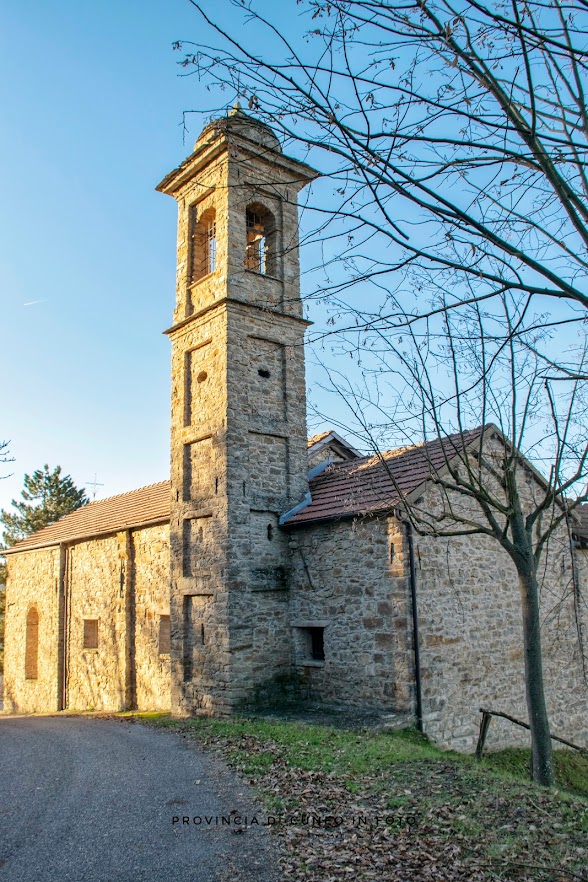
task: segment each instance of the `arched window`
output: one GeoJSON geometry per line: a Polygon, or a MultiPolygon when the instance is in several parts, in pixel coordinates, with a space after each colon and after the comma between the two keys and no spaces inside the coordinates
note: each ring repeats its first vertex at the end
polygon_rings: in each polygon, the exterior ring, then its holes
{"type": "Polygon", "coordinates": [[[246,237],[245,268],[262,274],[277,275],[276,232],[274,218],[271,212],[260,204],[253,204],[246,209],[246,237]]]}
{"type": "Polygon", "coordinates": [[[32,607],[27,614],[26,625],[25,658],[25,679],[36,680],[38,675],[38,632],[39,616],[36,608],[32,607]]]}
{"type": "Polygon", "coordinates": [[[193,210],[194,214],[192,240],[191,279],[192,283],[216,270],[217,247],[216,228],[216,215],[214,209],[208,209],[201,215],[197,217],[197,206],[193,210]]]}

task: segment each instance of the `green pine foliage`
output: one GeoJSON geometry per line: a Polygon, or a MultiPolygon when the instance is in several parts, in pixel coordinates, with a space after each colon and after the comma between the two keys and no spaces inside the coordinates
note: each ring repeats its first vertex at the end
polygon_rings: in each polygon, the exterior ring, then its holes
{"type": "Polygon", "coordinates": [[[31,475],[25,474],[21,501],[12,500],[13,512],[4,509],[0,511],[0,523],[4,528],[2,539],[5,548],[12,546],[17,542],[88,503],[88,499],[84,488],[78,489],[69,475],[62,475],[62,469],[58,465],[52,472],[46,463],[42,469],[38,469],[31,475]]]}
{"type": "MultiPolygon", "coordinates": [[[[38,469],[31,475],[25,474],[21,501],[12,500],[13,512],[4,509],[0,510],[0,525],[4,527],[0,552],[26,537],[81,507],[87,504],[88,500],[84,488],[78,489],[69,475],[63,476],[59,465],[52,472],[46,463],[42,469],[38,469]]],[[[6,580],[6,562],[0,559],[0,675],[3,670],[4,605],[5,601],[4,587],[6,580]]],[[[0,456],[3,447],[0,443],[0,456]]]]}

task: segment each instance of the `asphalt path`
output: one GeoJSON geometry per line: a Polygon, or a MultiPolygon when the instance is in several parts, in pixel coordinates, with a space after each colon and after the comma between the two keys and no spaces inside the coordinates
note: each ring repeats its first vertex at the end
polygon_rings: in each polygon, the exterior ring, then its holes
{"type": "Polygon", "coordinates": [[[249,789],[219,760],[176,733],[157,730],[138,723],[70,717],[5,717],[0,717],[0,882],[202,882],[277,882],[276,857],[267,824],[268,814],[256,804],[249,789]]]}

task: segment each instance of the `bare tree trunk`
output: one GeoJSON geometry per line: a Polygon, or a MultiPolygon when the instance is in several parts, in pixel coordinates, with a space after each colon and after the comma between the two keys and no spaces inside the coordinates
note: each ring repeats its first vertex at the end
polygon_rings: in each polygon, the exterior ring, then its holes
{"type": "Polygon", "coordinates": [[[533,781],[546,787],[554,785],[552,746],[544,692],[539,604],[539,588],[535,571],[532,561],[523,561],[518,565],[523,618],[526,694],[527,706],[531,731],[532,771],[533,781]]]}

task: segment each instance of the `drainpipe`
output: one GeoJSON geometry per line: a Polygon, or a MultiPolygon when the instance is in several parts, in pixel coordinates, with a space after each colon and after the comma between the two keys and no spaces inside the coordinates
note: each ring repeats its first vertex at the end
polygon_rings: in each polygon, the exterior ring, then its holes
{"type": "Polygon", "coordinates": [[[68,641],[69,607],[68,598],[68,579],[69,547],[64,543],[60,543],[59,548],[58,608],[58,641],[57,650],[58,660],[57,683],[58,690],[57,699],[57,710],[61,711],[67,708],[67,663],[68,641]]]}
{"type": "Polygon", "coordinates": [[[416,587],[416,574],[412,524],[408,521],[401,519],[405,527],[407,541],[409,561],[409,575],[411,598],[412,621],[413,631],[413,643],[415,678],[416,706],[417,729],[422,733],[424,732],[423,724],[422,693],[420,658],[419,638],[418,615],[416,587]]]}

